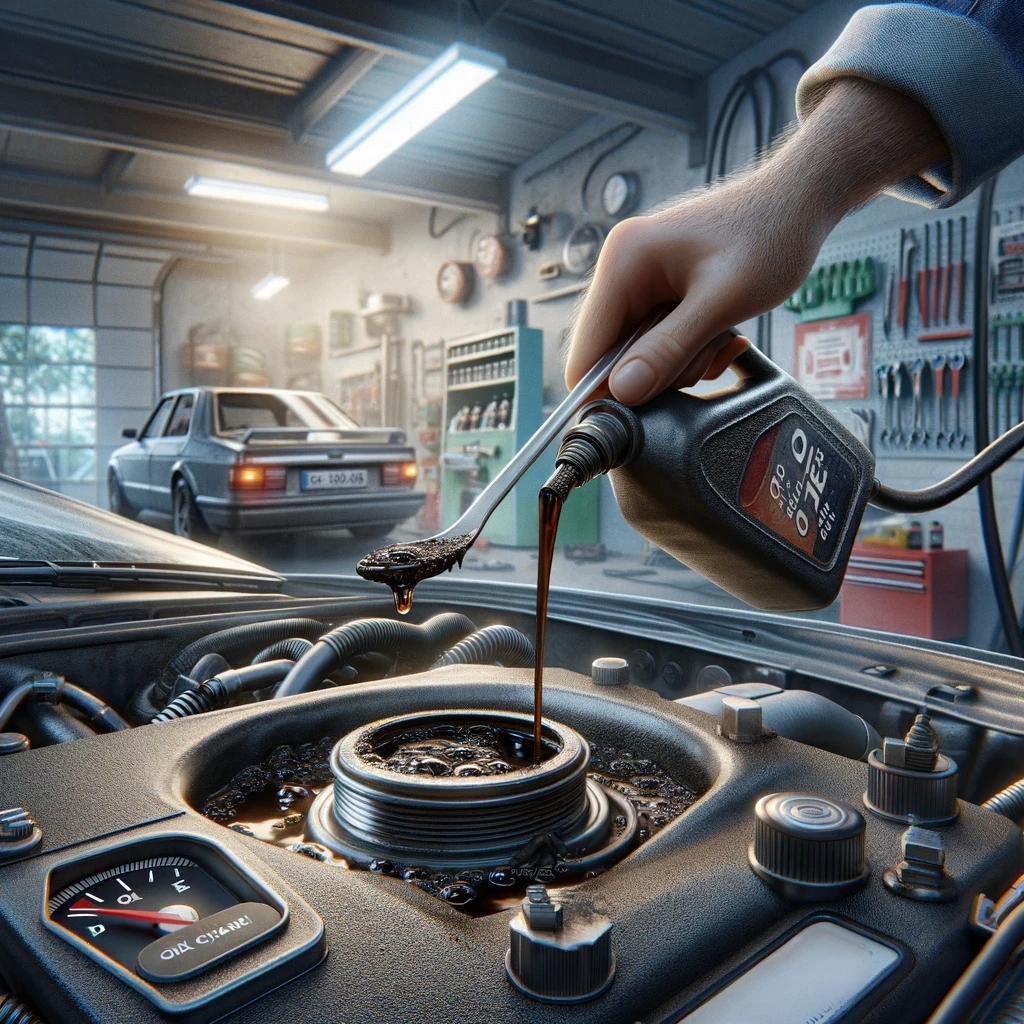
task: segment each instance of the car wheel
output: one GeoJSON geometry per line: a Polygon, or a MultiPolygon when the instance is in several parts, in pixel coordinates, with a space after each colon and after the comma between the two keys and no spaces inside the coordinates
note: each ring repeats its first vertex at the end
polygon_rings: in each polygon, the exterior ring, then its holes
{"type": "Polygon", "coordinates": [[[108,476],[108,502],[110,511],[117,515],[133,520],[138,518],[138,510],[131,506],[125,496],[122,488],[115,474],[111,472],[108,476]]]}
{"type": "Polygon", "coordinates": [[[173,529],[175,535],[203,543],[212,543],[215,535],[207,528],[190,487],[186,481],[179,479],[174,486],[172,503],[173,529]]]}
{"type": "Polygon", "coordinates": [[[375,524],[348,528],[353,537],[360,540],[375,540],[384,538],[396,528],[397,523],[391,523],[389,524],[375,524]]]}

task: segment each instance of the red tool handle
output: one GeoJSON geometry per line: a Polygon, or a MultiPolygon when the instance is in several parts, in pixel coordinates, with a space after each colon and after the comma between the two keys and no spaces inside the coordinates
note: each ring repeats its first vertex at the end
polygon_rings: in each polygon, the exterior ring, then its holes
{"type": "Polygon", "coordinates": [[[964,321],[965,299],[964,291],[965,281],[965,265],[962,260],[956,266],[958,305],[958,319],[962,324],[964,321]]]}
{"type": "Polygon", "coordinates": [[[901,279],[899,283],[897,323],[906,330],[906,314],[908,287],[908,283],[906,279],[901,279]]]}
{"type": "Polygon", "coordinates": [[[932,280],[931,284],[932,292],[932,303],[931,320],[935,323],[939,322],[940,300],[941,268],[937,266],[932,270],[932,280]]]}
{"type": "Polygon", "coordinates": [[[951,378],[951,395],[954,400],[959,397],[960,383],[960,368],[950,370],[951,378]]]}
{"type": "Polygon", "coordinates": [[[928,272],[922,269],[918,273],[918,295],[922,324],[925,328],[930,325],[929,314],[928,291],[928,285],[929,281],[928,272]]]}
{"type": "Polygon", "coordinates": [[[949,324],[953,266],[950,261],[944,267],[943,284],[942,315],[944,323],[949,324]]]}

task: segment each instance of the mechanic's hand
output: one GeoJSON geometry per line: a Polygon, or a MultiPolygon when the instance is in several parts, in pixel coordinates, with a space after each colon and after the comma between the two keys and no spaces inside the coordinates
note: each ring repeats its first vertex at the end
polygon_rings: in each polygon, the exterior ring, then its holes
{"type": "Polygon", "coordinates": [[[566,370],[566,383],[571,388],[606,350],[656,306],[669,300],[679,304],[668,316],[633,345],[611,373],[609,384],[613,396],[627,405],[641,404],[666,389],[690,387],[703,377],[717,378],[750,343],[727,329],[776,306],[796,290],[808,274],[824,234],[805,230],[801,239],[790,225],[780,223],[775,197],[761,193],[751,179],[744,179],[706,192],[664,212],[621,222],[610,233],[597,263],[594,277],[575,324],[566,370]]]}
{"type": "Polygon", "coordinates": [[[862,79],[844,78],[832,85],[797,133],[746,177],[722,183],[662,212],[621,222],[608,235],[574,328],[565,373],[567,386],[573,387],[598,358],[657,305],[671,301],[679,304],[667,317],[635,343],[614,368],[608,381],[613,396],[626,405],[639,405],[668,388],[689,387],[703,377],[717,377],[750,342],[729,333],[728,328],[772,309],[797,290],[811,269],[820,246],[842,216],[897,181],[949,156],[943,137],[924,108],[903,95],[862,79]]]}

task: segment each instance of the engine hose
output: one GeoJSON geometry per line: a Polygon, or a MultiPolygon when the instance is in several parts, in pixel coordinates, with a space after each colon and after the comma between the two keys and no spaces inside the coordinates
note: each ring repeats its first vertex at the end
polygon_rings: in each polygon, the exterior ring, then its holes
{"type": "Polygon", "coordinates": [[[445,650],[472,632],[476,628],[470,619],[460,613],[441,613],[421,625],[393,619],[364,619],[342,625],[325,634],[295,665],[274,694],[274,700],[309,691],[354,656],[372,652],[393,652],[403,655],[415,654],[433,660],[439,650],[445,650]]]}
{"type": "Polygon", "coordinates": [[[192,671],[203,656],[213,653],[219,653],[227,658],[247,656],[278,640],[293,636],[301,636],[314,641],[328,628],[323,622],[310,618],[290,618],[264,622],[249,623],[219,631],[197,639],[172,658],[158,679],[144,685],[137,690],[128,707],[129,716],[139,724],[150,722],[165,706],[172,693],[179,676],[190,677],[192,671]]]}
{"type": "Polygon", "coordinates": [[[313,642],[298,636],[278,641],[258,653],[251,661],[250,665],[257,665],[269,661],[279,659],[287,659],[293,662],[297,661],[313,647],[313,642]]]}
{"type": "Polygon", "coordinates": [[[1018,946],[1024,939],[1024,903],[1011,911],[927,1020],[926,1024],[963,1024],[977,1007],[982,996],[999,973],[1004,969],[1018,946]]]}
{"type": "Polygon", "coordinates": [[[476,631],[442,654],[431,667],[436,668],[461,664],[491,664],[498,663],[506,667],[533,667],[535,660],[534,647],[530,639],[517,629],[506,625],[492,625],[476,631]]]}
{"type": "Polygon", "coordinates": [[[1004,996],[1002,1000],[995,1009],[984,1018],[984,1024],[1024,1024],[1024,980],[1018,980],[1011,989],[1008,995],[1004,996]]]}
{"type": "Polygon", "coordinates": [[[175,698],[157,715],[153,718],[151,724],[158,724],[195,715],[226,706],[232,699],[241,693],[261,689],[280,682],[292,669],[294,662],[289,659],[279,659],[237,669],[230,669],[201,683],[196,689],[183,692],[175,698]]]}
{"type": "Polygon", "coordinates": [[[33,697],[45,699],[55,704],[61,703],[83,714],[87,720],[106,732],[120,731],[129,727],[127,722],[110,706],[87,691],[69,682],[59,675],[46,673],[26,666],[6,666],[6,671],[1,674],[9,680],[20,679],[6,694],[0,704],[0,731],[4,728],[11,717],[26,698],[33,697]]]}
{"type": "Polygon", "coordinates": [[[34,1012],[8,992],[0,992],[0,1024],[44,1024],[43,1020],[34,1012]]]}
{"type": "Polygon", "coordinates": [[[1024,778],[1005,788],[982,803],[981,806],[1004,816],[1016,822],[1024,818],[1024,778]]]}

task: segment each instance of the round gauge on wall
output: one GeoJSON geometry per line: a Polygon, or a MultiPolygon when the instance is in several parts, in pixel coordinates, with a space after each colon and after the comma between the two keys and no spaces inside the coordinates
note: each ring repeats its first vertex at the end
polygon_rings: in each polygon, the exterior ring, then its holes
{"type": "Polygon", "coordinates": [[[631,172],[616,172],[609,176],[602,189],[602,208],[607,216],[619,218],[626,216],[635,207],[639,192],[639,180],[637,175],[631,172]]]}
{"type": "Polygon", "coordinates": [[[446,261],[439,269],[436,282],[438,294],[442,301],[453,304],[465,301],[472,292],[474,277],[473,264],[455,261],[446,261]]]}
{"type": "Polygon", "coordinates": [[[604,231],[594,222],[585,222],[574,229],[566,241],[563,251],[563,265],[568,272],[577,275],[585,274],[597,260],[604,238],[604,231]]]}
{"type": "Polygon", "coordinates": [[[478,239],[474,248],[473,264],[476,272],[481,278],[497,278],[502,276],[507,272],[509,261],[509,248],[502,238],[493,234],[485,234],[478,239]]]}

